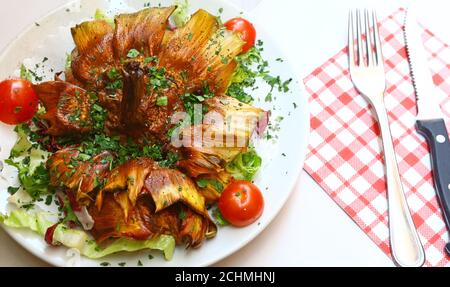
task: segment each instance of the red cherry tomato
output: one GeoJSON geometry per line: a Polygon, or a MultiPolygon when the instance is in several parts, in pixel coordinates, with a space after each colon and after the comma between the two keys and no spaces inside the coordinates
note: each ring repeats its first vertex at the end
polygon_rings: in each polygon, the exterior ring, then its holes
{"type": "Polygon", "coordinates": [[[248,20],[241,18],[233,18],[224,23],[224,26],[230,31],[235,32],[240,34],[242,39],[245,43],[242,49],[242,53],[244,53],[254,46],[256,37],[256,31],[253,25],[248,20]]]}
{"type": "Polygon", "coordinates": [[[238,227],[246,226],[256,221],[261,215],[264,208],[264,200],[262,194],[256,185],[250,182],[241,180],[232,181],[225,189],[222,193],[218,203],[218,206],[224,218],[231,224],[238,227]]]}
{"type": "Polygon", "coordinates": [[[39,101],[35,92],[32,87],[32,85],[29,81],[21,79],[17,79],[13,80],[5,80],[0,83],[0,121],[4,122],[4,123],[13,125],[26,122],[32,119],[38,108],[39,101]]]}

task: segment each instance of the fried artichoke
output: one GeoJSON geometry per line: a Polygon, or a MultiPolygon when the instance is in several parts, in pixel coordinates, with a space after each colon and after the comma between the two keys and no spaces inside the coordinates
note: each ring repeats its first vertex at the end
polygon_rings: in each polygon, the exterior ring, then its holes
{"type": "Polygon", "coordinates": [[[118,134],[142,144],[144,139],[154,142],[176,151],[181,157],[175,168],[164,167],[148,157],[130,159],[113,168],[112,161],[119,155],[113,150],[105,151],[87,157],[76,144],[55,152],[47,162],[51,185],[74,193],[80,205],[86,206],[94,222],[92,234],[99,243],[112,238],[128,237],[136,239],[144,239],[163,234],[172,235],[179,244],[184,243],[188,247],[199,247],[205,239],[214,237],[218,229],[206,210],[206,204],[217,201],[223,188],[232,179],[224,167],[247,147],[263,111],[224,95],[237,65],[234,59],[241,51],[244,43],[238,34],[227,31],[214,16],[203,10],[198,10],[183,27],[168,30],[168,19],[177,7],[147,8],[135,13],[117,15],[113,25],[104,20],[87,21],[73,27],[71,31],[75,45],[70,66],[65,73],[65,81],[59,80],[35,85],[35,89],[47,112],[41,117],[49,123],[48,134],[54,136],[73,134],[79,135],[100,132],[110,136],[118,134]],[[174,127],[171,117],[178,112],[188,112],[181,94],[198,94],[206,90],[211,95],[203,103],[209,111],[202,123],[192,124],[180,128],[184,145],[180,147],[171,146],[169,133],[174,127]],[[107,114],[103,130],[94,129],[93,103],[101,106],[107,114]],[[194,143],[191,136],[196,130],[200,130],[205,136],[199,145],[194,143]]]}

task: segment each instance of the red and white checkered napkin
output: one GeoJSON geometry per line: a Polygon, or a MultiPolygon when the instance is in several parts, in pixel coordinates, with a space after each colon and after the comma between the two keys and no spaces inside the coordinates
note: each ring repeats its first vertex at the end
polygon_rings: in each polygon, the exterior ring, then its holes
{"type": "MultiPolygon", "coordinates": [[[[305,164],[305,169],[339,205],[385,253],[390,254],[388,232],[386,190],[379,129],[373,113],[368,104],[355,89],[351,81],[348,69],[346,49],[345,48],[303,80],[310,95],[311,129],[309,152],[305,164]]],[[[408,64],[402,30],[405,10],[401,9],[381,22],[380,31],[382,38],[387,84],[385,103],[390,119],[390,125],[402,181],[412,215],[426,253],[426,266],[444,266],[449,262],[450,258],[445,256],[443,250],[448,237],[433,185],[428,148],[425,139],[415,131],[415,116],[417,112],[415,104],[415,97],[408,64]]],[[[450,47],[424,28],[423,40],[429,55],[429,66],[433,73],[438,95],[441,101],[441,107],[447,119],[450,119],[450,47]]],[[[450,127],[449,120],[446,127],[450,127]]]]}

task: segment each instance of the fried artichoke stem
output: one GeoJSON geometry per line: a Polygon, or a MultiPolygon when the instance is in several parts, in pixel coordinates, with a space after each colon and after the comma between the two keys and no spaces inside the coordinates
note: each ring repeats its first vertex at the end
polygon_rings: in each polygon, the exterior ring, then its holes
{"type": "Polygon", "coordinates": [[[121,120],[122,124],[125,129],[130,127],[137,128],[142,127],[142,122],[139,118],[139,113],[138,111],[141,101],[144,97],[146,92],[146,88],[144,76],[144,71],[140,65],[140,63],[135,61],[127,63],[124,69],[124,80],[123,95],[121,105],[121,120]]]}

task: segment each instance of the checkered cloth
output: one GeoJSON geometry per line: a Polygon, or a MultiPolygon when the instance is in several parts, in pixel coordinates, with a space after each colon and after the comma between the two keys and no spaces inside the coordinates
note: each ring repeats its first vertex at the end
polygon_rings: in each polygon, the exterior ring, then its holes
{"type": "MultiPolygon", "coordinates": [[[[386,188],[379,129],[373,113],[365,99],[356,91],[351,81],[348,69],[347,49],[345,48],[303,80],[310,96],[311,130],[309,152],[305,164],[305,169],[332,198],[386,254],[390,254],[387,211],[386,188]]],[[[400,9],[380,23],[380,33],[382,38],[387,84],[385,104],[390,120],[390,125],[402,181],[412,215],[426,253],[426,266],[446,266],[450,259],[443,251],[448,236],[435,193],[431,172],[429,150],[425,139],[415,131],[415,118],[416,114],[415,97],[408,64],[403,36],[404,9],[400,9]]],[[[450,47],[424,28],[423,38],[426,49],[429,54],[429,66],[434,76],[434,81],[437,87],[436,92],[441,102],[441,107],[447,119],[450,119],[450,47]]],[[[449,120],[446,127],[450,127],[449,120]]]]}

